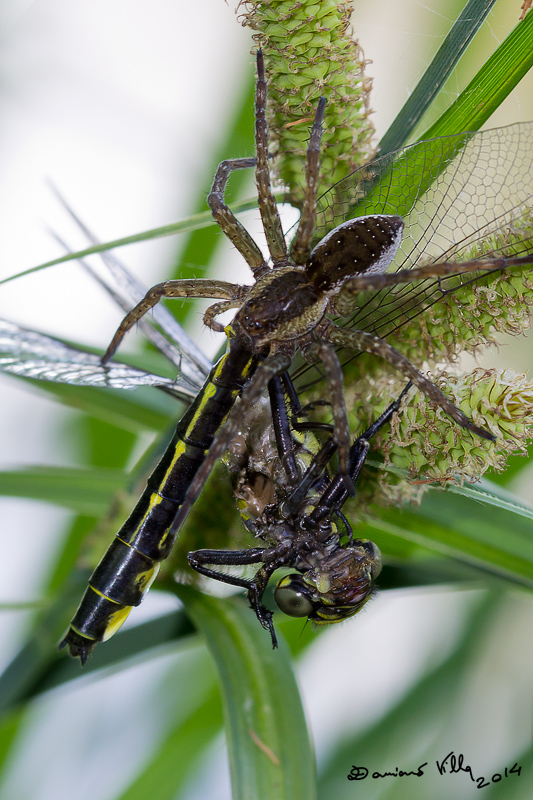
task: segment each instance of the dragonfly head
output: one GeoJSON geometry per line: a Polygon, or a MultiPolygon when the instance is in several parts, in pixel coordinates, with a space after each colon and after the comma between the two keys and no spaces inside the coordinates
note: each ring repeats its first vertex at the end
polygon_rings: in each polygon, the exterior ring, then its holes
{"type": "Polygon", "coordinates": [[[326,558],[321,560],[317,565],[303,573],[294,573],[284,576],[277,584],[274,595],[278,607],[289,616],[304,617],[317,624],[327,624],[341,621],[356,614],[369,599],[382,566],[381,554],[378,547],[370,540],[360,539],[354,541],[354,545],[347,548],[337,548],[326,558]]]}

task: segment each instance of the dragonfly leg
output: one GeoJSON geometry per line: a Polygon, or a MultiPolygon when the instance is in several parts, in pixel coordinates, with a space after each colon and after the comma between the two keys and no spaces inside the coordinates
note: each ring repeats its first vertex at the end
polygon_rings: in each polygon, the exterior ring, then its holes
{"type": "Polygon", "coordinates": [[[283,382],[291,410],[291,425],[293,429],[299,432],[320,430],[332,433],[333,426],[329,423],[314,421],[302,421],[302,417],[306,417],[309,412],[320,406],[328,406],[332,404],[328,401],[324,400],[319,400],[308,403],[302,408],[293,382],[288,373],[280,377],[283,382]]]}
{"type": "MultiPolygon", "coordinates": [[[[353,483],[357,483],[370,449],[370,439],[377,434],[382,427],[389,422],[392,416],[399,411],[402,401],[414,384],[410,380],[396,400],[388,406],[386,410],[354,441],[350,449],[349,468],[349,473],[353,483]]],[[[348,497],[348,493],[340,475],[332,480],[309,517],[311,527],[315,526],[330,515],[334,508],[338,514],[339,509],[348,497]]]]}
{"type": "Polygon", "coordinates": [[[399,411],[402,402],[404,398],[413,386],[413,381],[410,380],[395,401],[392,402],[378,418],[370,425],[368,429],[361,434],[358,438],[359,439],[367,440],[373,437],[384,425],[388,423],[392,416],[399,411]]]}
{"type": "Polygon", "coordinates": [[[249,579],[242,578],[208,568],[206,565],[231,566],[238,566],[262,563],[262,556],[265,548],[249,548],[234,551],[211,549],[203,549],[189,552],[187,558],[190,565],[195,571],[205,576],[233,586],[249,589],[252,583],[249,579]]]}
{"type": "Polygon", "coordinates": [[[360,350],[377,355],[382,358],[409,378],[428,398],[439,406],[460,426],[490,441],[495,441],[494,435],[484,429],[477,426],[458,408],[454,405],[434,383],[427,378],[400,352],[383,340],[376,336],[359,330],[349,330],[330,324],[326,334],[328,339],[332,344],[354,350],[360,350]]]}
{"type": "Polygon", "coordinates": [[[349,521],[343,513],[338,509],[335,511],[336,515],[341,521],[345,527],[345,534],[348,538],[350,547],[354,547],[354,541],[353,530],[351,525],[349,521]]]}
{"type": "Polygon", "coordinates": [[[143,316],[163,298],[184,298],[197,297],[217,299],[223,299],[231,302],[241,300],[243,295],[242,288],[238,285],[223,281],[204,279],[181,280],[179,279],[166,281],[156,285],[150,289],[142,300],[124,317],[102,359],[102,364],[106,363],[111,359],[125,335],[143,316]]]}
{"type": "MultiPolygon", "coordinates": [[[[413,385],[410,380],[399,396],[353,443],[350,449],[348,471],[352,483],[347,487],[343,475],[338,475],[333,479],[310,517],[313,523],[317,523],[329,515],[334,507],[342,505],[350,495],[355,493],[354,485],[358,479],[369,450],[369,440],[389,421],[393,414],[398,412],[403,399],[413,385]]],[[[311,487],[316,486],[321,476],[327,476],[327,467],[337,447],[331,436],[314,457],[299,484],[283,504],[284,513],[288,515],[295,512],[305,499],[311,487]]]]}
{"type": "Polygon", "coordinates": [[[262,604],[262,598],[270,577],[276,568],[278,564],[264,565],[258,570],[253,579],[240,578],[226,573],[211,569],[205,565],[236,566],[263,563],[263,555],[267,548],[249,548],[244,550],[229,551],[225,550],[211,550],[207,549],[189,552],[188,561],[191,567],[200,574],[227,584],[246,589],[251,606],[255,612],[262,626],[270,632],[273,648],[277,648],[277,639],[272,621],[272,612],[262,604]]]}
{"type": "Polygon", "coordinates": [[[290,486],[294,485],[301,479],[295,453],[295,441],[292,433],[286,406],[281,376],[277,376],[269,382],[268,387],[274,432],[278,453],[290,486]]]}
{"type": "Polygon", "coordinates": [[[332,436],[330,436],[315,455],[298,485],[287,499],[283,503],[283,512],[285,516],[295,513],[305,501],[305,499],[312,488],[317,487],[319,480],[328,480],[328,473],[327,468],[329,463],[337,448],[332,436]]]}

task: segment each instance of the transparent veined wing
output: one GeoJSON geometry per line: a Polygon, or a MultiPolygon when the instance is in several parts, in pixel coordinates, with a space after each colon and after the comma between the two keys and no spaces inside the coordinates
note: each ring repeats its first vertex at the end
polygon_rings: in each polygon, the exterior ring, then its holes
{"type": "Polygon", "coordinates": [[[322,238],[327,231],[349,218],[366,214],[399,214],[405,221],[403,239],[394,263],[397,269],[409,268],[424,259],[441,260],[457,258],[480,239],[502,228],[521,215],[525,206],[531,206],[533,194],[533,122],[527,122],[491,130],[437,138],[423,141],[376,159],[333,186],[320,198],[315,240],[322,238]]]}
{"type": "Polygon", "coordinates": [[[199,387],[194,385],[185,377],[170,378],[155,374],[116,362],[110,365],[102,366],[99,356],[39,332],[28,329],[4,320],[0,320],[0,370],[23,378],[101,388],[134,389],[140,386],[154,386],[167,389],[181,399],[188,401],[196,395],[199,387]]]}
{"type": "MultiPolygon", "coordinates": [[[[99,356],[85,349],[5,320],[0,320],[0,370],[25,378],[101,388],[134,389],[140,386],[154,386],[164,390],[187,402],[194,398],[202,386],[212,365],[166,308],[161,305],[154,309],[151,316],[141,320],[139,324],[146,336],[179,372],[173,379],[115,361],[103,366],[99,356]]],[[[109,295],[126,311],[144,297],[146,290],[113,254],[101,253],[102,271],[98,271],[85,259],[79,259],[79,263],[98,281],[109,295]]],[[[98,240],[60,197],[67,210],[84,233],[94,244],[98,240]]],[[[68,251],[69,249],[58,235],[56,239],[68,251]]]]}
{"type": "MultiPolygon", "coordinates": [[[[202,385],[212,365],[211,361],[205,356],[166,308],[162,305],[158,305],[152,309],[150,318],[140,320],[138,324],[152,344],[176,366],[180,368],[182,375],[198,386],[202,385]],[[154,325],[159,325],[159,331],[154,325]]],[[[105,269],[103,273],[98,272],[87,259],[78,259],[81,266],[99,282],[126,313],[146,295],[146,289],[119,260],[115,255],[109,252],[102,252],[99,257],[105,269]]],[[[55,194],[69,215],[91,243],[95,245],[101,244],[96,236],[77,215],[54,186],[52,186],[55,194]]],[[[69,248],[57,234],[53,235],[67,252],[69,248]]]]}
{"type": "MultiPolygon", "coordinates": [[[[505,255],[522,256],[533,252],[533,123],[529,122],[492,130],[439,138],[420,142],[372,161],[332,187],[319,199],[318,222],[315,234],[316,241],[347,219],[368,214],[398,214],[404,218],[405,227],[401,245],[389,272],[445,261],[463,261],[473,258],[505,255]]],[[[463,284],[476,281],[479,275],[471,273],[390,287],[382,290],[341,297],[343,318],[334,320],[340,325],[355,327],[386,338],[463,284]]],[[[294,370],[293,377],[314,383],[317,379],[316,368],[300,364],[294,370]]]]}

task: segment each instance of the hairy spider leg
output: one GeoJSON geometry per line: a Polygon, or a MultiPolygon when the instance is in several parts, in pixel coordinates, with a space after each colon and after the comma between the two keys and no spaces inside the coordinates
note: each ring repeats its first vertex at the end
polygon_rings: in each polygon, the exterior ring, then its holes
{"type": "Polygon", "coordinates": [[[376,336],[363,331],[341,328],[330,323],[327,333],[328,340],[334,344],[348,349],[359,350],[373,354],[383,358],[392,366],[400,371],[405,375],[432,401],[438,405],[460,426],[489,441],[494,441],[496,437],[488,431],[476,425],[431,381],[426,377],[400,352],[383,340],[376,336]]]}
{"type": "Polygon", "coordinates": [[[255,98],[255,138],[257,163],[255,175],[260,213],[269,251],[272,258],[274,267],[287,264],[287,248],[276,201],[272,193],[269,164],[269,129],[266,114],[267,88],[263,51],[258,50],[256,55],[257,71],[257,78],[255,98]]]}
{"type": "Polygon", "coordinates": [[[533,253],[525,256],[514,256],[495,258],[482,258],[461,262],[441,262],[407,270],[401,270],[395,273],[386,273],[357,276],[350,279],[345,283],[342,289],[342,295],[350,296],[359,292],[372,290],[377,291],[390,286],[421,281],[429,278],[450,276],[479,271],[489,273],[515,267],[519,268],[533,265],[533,253]]]}
{"type": "MultiPolygon", "coordinates": [[[[164,297],[169,298],[186,298],[197,297],[223,300],[232,307],[241,303],[243,296],[246,292],[246,288],[238,285],[223,281],[207,279],[180,279],[166,281],[152,287],[145,296],[122,320],[101,360],[104,365],[112,358],[125,335],[142,317],[164,297]]],[[[204,314],[210,319],[209,314],[210,308],[204,314]]]]}

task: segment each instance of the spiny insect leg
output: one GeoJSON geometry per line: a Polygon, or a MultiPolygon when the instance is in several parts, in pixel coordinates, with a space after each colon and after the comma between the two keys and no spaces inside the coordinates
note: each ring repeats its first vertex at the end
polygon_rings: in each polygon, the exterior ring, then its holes
{"type": "MultiPolygon", "coordinates": [[[[370,446],[370,439],[377,434],[380,429],[389,422],[392,416],[399,411],[403,399],[412,387],[414,383],[410,380],[396,400],[391,403],[385,410],[353,443],[350,450],[349,467],[349,473],[354,484],[356,484],[366,460],[370,446]]],[[[332,509],[336,509],[337,514],[340,506],[347,500],[348,494],[340,476],[336,476],[331,482],[317,504],[310,517],[313,524],[317,524],[331,514],[332,509]]]]}
{"type": "Polygon", "coordinates": [[[217,225],[230,240],[243,257],[256,277],[268,268],[260,249],[249,233],[237,219],[225,202],[224,198],[226,186],[231,172],[238,169],[256,167],[256,158],[243,158],[241,159],[225,160],[219,164],[207,201],[217,225]]]}
{"type": "Polygon", "coordinates": [[[232,585],[246,589],[251,607],[255,612],[262,626],[269,631],[272,639],[273,647],[277,648],[277,640],[272,621],[272,612],[262,605],[262,598],[271,575],[279,565],[275,562],[261,567],[252,579],[241,578],[230,574],[212,569],[206,565],[222,566],[226,565],[233,566],[248,565],[262,562],[266,548],[249,548],[245,550],[224,551],[207,549],[189,552],[188,557],[189,563],[194,570],[207,577],[232,585]]]}
{"type": "Polygon", "coordinates": [[[291,257],[296,264],[301,265],[307,262],[311,249],[311,245],[316,223],[317,197],[319,181],[320,155],[320,146],[322,134],[322,126],[326,105],[326,99],[321,96],[316,111],[306,157],[306,175],[304,199],[301,217],[298,226],[297,232],[291,246],[291,257]]]}
{"type": "Polygon", "coordinates": [[[301,477],[295,454],[295,443],[288,415],[281,378],[277,376],[268,383],[268,388],[273,425],[277,449],[280,457],[287,480],[290,486],[296,485],[301,477]]]}

